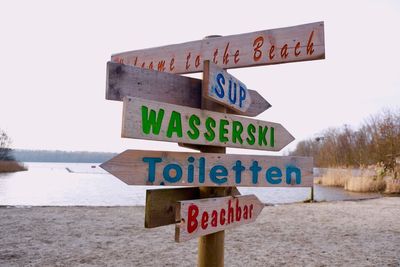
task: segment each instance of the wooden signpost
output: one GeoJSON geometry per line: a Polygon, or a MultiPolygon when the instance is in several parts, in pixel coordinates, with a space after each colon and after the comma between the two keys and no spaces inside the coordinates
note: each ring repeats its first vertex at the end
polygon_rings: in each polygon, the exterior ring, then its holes
{"type": "Polygon", "coordinates": [[[158,151],[127,150],[101,165],[102,168],[129,185],[157,185],[180,186],[213,186],[224,187],[228,186],[271,187],[308,187],[312,186],[313,180],[313,163],[312,158],[306,157],[267,156],[259,155],[242,155],[211,153],[193,153],[158,151]]]}
{"type": "Polygon", "coordinates": [[[175,240],[179,243],[199,236],[198,251],[198,266],[224,266],[224,230],[254,221],[265,206],[253,195],[240,196],[235,186],[270,187],[313,187],[313,158],[242,155],[225,155],[225,147],[244,148],[278,152],[295,138],[279,123],[251,119],[242,116],[256,116],[271,106],[258,92],[249,89],[240,81],[228,73],[225,69],[325,59],[324,32],[324,22],[318,22],[296,26],[228,36],[115,54],[107,65],[107,80],[106,99],[123,101],[122,137],[173,142],[200,150],[201,153],[189,153],[154,151],[127,150],[100,166],[129,185],[156,185],[185,186],[181,188],[154,190],[148,190],[146,198],[145,228],[150,228],[176,223],[175,240]],[[176,75],[204,71],[203,80],[176,75]]]}
{"type": "Polygon", "coordinates": [[[176,221],[180,223],[176,224],[175,240],[178,242],[186,241],[197,237],[221,231],[249,223],[254,222],[264,207],[265,205],[254,195],[244,195],[246,196],[212,198],[182,201],[177,202],[176,215],[176,221]]]}
{"type": "MultiPolygon", "coordinates": [[[[153,70],[144,69],[137,67],[110,62],[107,62],[107,69],[106,94],[106,99],[113,100],[122,101],[125,96],[135,97],[150,100],[172,104],[180,105],[195,108],[201,108],[201,102],[202,80],[153,70]]],[[[227,109],[227,113],[236,114],[253,117],[258,115],[271,107],[271,104],[260,95],[257,91],[248,89],[248,94],[251,99],[250,107],[244,112],[227,109]]],[[[211,111],[218,111],[211,105],[211,111]]]]}
{"type": "Polygon", "coordinates": [[[244,114],[251,105],[251,97],[247,88],[245,84],[244,84],[236,78],[229,74],[228,72],[214,64],[209,61],[204,61],[204,76],[206,79],[203,78],[203,86],[205,86],[203,93],[204,93],[203,97],[205,97],[240,113],[244,114]]]}
{"type": "Polygon", "coordinates": [[[282,28],[214,38],[141,50],[126,52],[113,55],[111,60],[114,62],[150,69],[173,73],[190,73],[203,71],[203,60],[209,60],[225,69],[293,62],[321,59],[325,59],[324,32],[324,22],[316,22],[292,27],[282,28]]]}
{"type": "Polygon", "coordinates": [[[262,121],[231,115],[158,102],[141,99],[126,97],[124,101],[122,131],[121,137],[173,142],[228,147],[245,148],[272,151],[278,151],[294,140],[293,136],[280,124],[272,122],[262,121]]]}

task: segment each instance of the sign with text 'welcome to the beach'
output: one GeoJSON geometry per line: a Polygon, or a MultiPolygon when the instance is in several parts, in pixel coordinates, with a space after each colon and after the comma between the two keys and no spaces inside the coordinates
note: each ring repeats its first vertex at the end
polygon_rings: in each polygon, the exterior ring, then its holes
{"type": "Polygon", "coordinates": [[[124,101],[122,131],[122,137],[131,138],[163,141],[205,145],[242,148],[272,151],[278,151],[294,140],[293,136],[280,124],[272,122],[256,120],[229,114],[214,112],[169,104],[158,102],[135,98],[126,97],[124,101]]]}
{"type": "Polygon", "coordinates": [[[193,200],[181,201],[177,203],[176,214],[176,219],[177,223],[175,229],[175,242],[181,242],[186,241],[196,237],[213,233],[245,224],[254,222],[265,206],[255,195],[245,195],[243,196],[227,197],[213,198],[193,200]]]}
{"type": "Polygon", "coordinates": [[[324,22],[317,22],[297,26],[267,30],[249,33],[213,38],[159,47],[127,52],[116,54],[110,59],[114,62],[167,72],[174,73],[190,73],[203,71],[203,61],[208,60],[224,69],[302,61],[321,59],[325,58],[324,35],[324,22]]]}
{"type": "Polygon", "coordinates": [[[157,185],[180,186],[216,186],[220,187],[235,186],[264,187],[309,187],[313,185],[313,158],[305,157],[271,156],[255,155],[242,155],[211,153],[193,153],[158,151],[127,150],[101,165],[101,167],[124,182],[129,185],[157,185]]]}

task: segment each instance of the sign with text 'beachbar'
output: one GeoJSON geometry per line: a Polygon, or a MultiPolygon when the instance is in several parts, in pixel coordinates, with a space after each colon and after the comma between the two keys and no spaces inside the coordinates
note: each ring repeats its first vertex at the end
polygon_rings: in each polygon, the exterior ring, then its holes
{"type": "Polygon", "coordinates": [[[127,52],[116,54],[111,57],[111,61],[129,65],[173,73],[190,73],[203,71],[203,61],[208,60],[224,69],[273,64],[294,62],[321,59],[325,59],[324,34],[324,22],[314,23],[242,34],[212,38],[178,44],[127,52]]]}
{"type": "Polygon", "coordinates": [[[250,107],[251,103],[251,97],[246,86],[246,85],[223,69],[214,64],[209,61],[204,62],[203,91],[203,96],[213,101],[223,105],[233,110],[244,113],[250,107]]]}
{"type": "Polygon", "coordinates": [[[122,137],[183,143],[229,147],[243,148],[272,151],[278,151],[294,140],[293,136],[280,124],[266,121],[262,121],[228,114],[208,111],[136,98],[125,97],[124,99],[122,133],[122,137]]]}
{"type": "Polygon", "coordinates": [[[313,159],[309,157],[298,157],[276,156],[224,154],[214,153],[192,153],[157,151],[127,150],[101,165],[101,167],[124,182],[129,185],[158,185],[181,186],[224,186],[275,187],[309,187],[313,185],[313,159]]]}
{"type": "Polygon", "coordinates": [[[254,222],[265,206],[255,195],[243,195],[245,196],[212,198],[182,201],[177,203],[176,214],[176,219],[177,223],[175,229],[175,241],[180,242],[189,240],[199,236],[202,236],[249,223],[254,222]]]}
{"type": "MultiPolygon", "coordinates": [[[[202,80],[185,76],[145,69],[137,67],[120,64],[119,63],[107,62],[107,69],[106,94],[106,99],[122,101],[124,96],[136,97],[161,102],[197,108],[201,108],[201,100],[202,80]]],[[[227,108],[227,113],[237,114],[254,117],[271,107],[271,106],[257,91],[248,89],[248,95],[251,99],[250,107],[244,112],[236,112],[227,108]]]]}

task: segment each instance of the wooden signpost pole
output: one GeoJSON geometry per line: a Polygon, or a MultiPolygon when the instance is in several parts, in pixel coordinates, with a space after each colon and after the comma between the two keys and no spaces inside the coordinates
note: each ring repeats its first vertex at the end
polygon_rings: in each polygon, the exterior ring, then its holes
{"type": "MultiPolygon", "coordinates": [[[[198,266],[201,267],[214,266],[219,267],[224,266],[224,235],[225,231],[220,231],[215,233],[199,237],[198,244],[198,266]]],[[[207,99],[204,96],[207,89],[208,81],[208,69],[204,69],[203,80],[201,103],[201,109],[214,110],[222,113],[226,113],[226,108],[223,106],[207,99]]],[[[222,197],[228,195],[227,191],[233,189],[230,187],[200,187],[200,198],[222,197]]],[[[200,146],[200,151],[204,153],[226,153],[226,147],[200,146]]],[[[210,65],[207,64],[206,67],[210,65]]]]}

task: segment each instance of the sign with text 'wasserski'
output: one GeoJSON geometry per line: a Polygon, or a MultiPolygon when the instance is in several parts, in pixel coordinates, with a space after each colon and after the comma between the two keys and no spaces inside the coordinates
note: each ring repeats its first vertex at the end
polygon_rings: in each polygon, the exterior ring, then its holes
{"type": "Polygon", "coordinates": [[[224,69],[245,67],[321,59],[325,59],[324,32],[324,22],[313,23],[295,26],[227,36],[213,38],[159,47],[126,52],[113,55],[111,59],[114,62],[167,72],[174,73],[190,73],[203,71],[203,61],[208,60],[224,69]]]}
{"type": "Polygon", "coordinates": [[[141,99],[125,97],[124,101],[122,131],[122,137],[183,143],[229,147],[243,148],[272,151],[278,151],[294,140],[294,138],[281,124],[272,122],[256,120],[234,115],[203,110],[141,99]]]}

